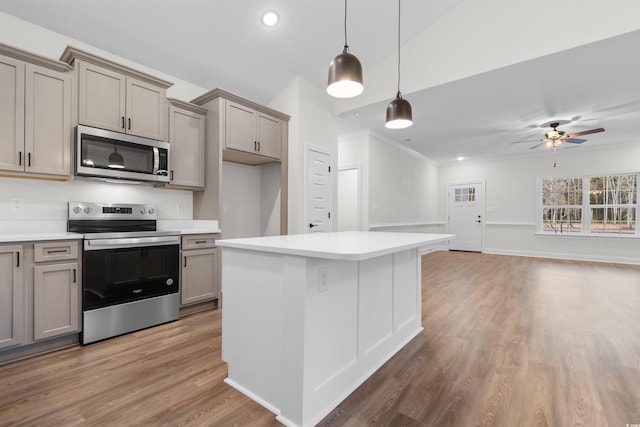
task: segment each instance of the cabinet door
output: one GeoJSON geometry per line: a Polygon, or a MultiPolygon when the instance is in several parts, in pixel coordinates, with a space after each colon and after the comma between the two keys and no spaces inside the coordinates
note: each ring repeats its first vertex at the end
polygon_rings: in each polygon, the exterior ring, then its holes
{"type": "Polygon", "coordinates": [[[217,269],[216,264],[215,249],[211,249],[195,250],[182,252],[182,257],[181,304],[183,305],[217,298],[216,273],[217,269]]]}
{"type": "Polygon", "coordinates": [[[257,146],[255,117],[256,113],[253,109],[248,108],[230,101],[226,101],[225,106],[225,147],[229,149],[234,149],[253,153],[257,152],[257,146]]]}
{"type": "Polygon", "coordinates": [[[25,150],[26,154],[25,171],[31,172],[64,176],[71,176],[71,130],[72,126],[71,113],[72,79],[70,74],[58,72],[27,63],[26,67],[25,114],[25,150]]]}
{"type": "Polygon", "coordinates": [[[170,106],[169,112],[170,116],[169,133],[170,150],[171,184],[204,188],[205,142],[205,116],[180,108],[170,106]]]}
{"type": "Polygon", "coordinates": [[[158,140],[165,140],[165,105],[166,91],[159,87],[131,78],[127,78],[126,105],[126,112],[127,116],[126,125],[126,133],[158,140]]]}
{"type": "Polygon", "coordinates": [[[24,63],[9,57],[0,56],[0,170],[17,171],[22,171],[24,167],[24,70],[24,63]]]}
{"type": "Polygon", "coordinates": [[[11,246],[0,246],[0,349],[21,344],[24,336],[23,330],[24,314],[24,293],[21,262],[22,250],[22,246],[13,245],[11,246]]]}
{"type": "Polygon", "coordinates": [[[121,132],[125,132],[126,84],[125,76],[100,66],[79,61],[79,100],[78,105],[79,123],[90,126],[121,132]]]}
{"type": "Polygon", "coordinates": [[[258,112],[257,115],[257,130],[258,152],[261,155],[280,159],[281,134],[281,121],[271,116],[258,112]]]}
{"type": "Polygon", "coordinates": [[[78,262],[69,263],[34,266],[33,289],[33,314],[34,340],[47,338],[78,331],[80,314],[79,301],[79,279],[78,262]]]}

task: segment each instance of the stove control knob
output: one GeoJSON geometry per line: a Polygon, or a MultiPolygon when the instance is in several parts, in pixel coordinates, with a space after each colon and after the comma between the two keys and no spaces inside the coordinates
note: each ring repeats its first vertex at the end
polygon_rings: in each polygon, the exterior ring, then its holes
{"type": "Polygon", "coordinates": [[[143,216],[146,212],[145,208],[141,208],[140,210],[140,214],[143,214],[143,216]]]}
{"type": "Polygon", "coordinates": [[[149,208],[149,214],[153,214],[154,213],[154,209],[153,208],[149,208]]]}
{"type": "Polygon", "coordinates": [[[77,214],[81,212],[82,210],[82,208],[78,206],[77,206],[73,208],[73,212],[77,214]]]}
{"type": "Polygon", "coordinates": [[[91,208],[89,207],[85,207],[84,210],[85,213],[89,214],[91,212],[91,208]]]}

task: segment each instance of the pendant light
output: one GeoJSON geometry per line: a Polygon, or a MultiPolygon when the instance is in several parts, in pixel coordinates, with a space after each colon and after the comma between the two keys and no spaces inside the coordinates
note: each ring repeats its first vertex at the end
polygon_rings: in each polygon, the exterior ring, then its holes
{"type": "Polygon", "coordinates": [[[345,8],[344,17],[344,47],[342,53],[335,57],[330,64],[328,75],[328,82],[327,91],[331,96],[339,98],[347,98],[354,97],[361,94],[364,89],[363,85],[362,68],[360,61],[353,54],[349,53],[349,47],[347,41],[347,0],[344,3],[345,8]]]}
{"type": "Polygon", "coordinates": [[[399,129],[408,127],[412,125],[412,111],[410,103],[407,100],[403,99],[400,90],[400,11],[400,0],[398,0],[398,81],[397,94],[395,99],[391,101],[387,107],[386,114],[386,122],[385,127],[392,129],[399,129]]]}
{"type": "Polygon", "coordinates": [[[119,153],[117,151],[117,147],[114,143],[114,152],[113,152],[109,155],[108,162],[108,167],[111,168],[118,169],[122,169],[125,167],[124,164],[124,160],[123,156],[119,153]]]}

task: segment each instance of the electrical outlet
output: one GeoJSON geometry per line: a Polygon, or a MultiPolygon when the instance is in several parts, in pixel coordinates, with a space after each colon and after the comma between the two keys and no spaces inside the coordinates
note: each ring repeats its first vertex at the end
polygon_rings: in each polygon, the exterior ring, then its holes
{"type": "Polygon", "coordinates": [[[324,292],[328,290],[328,280],[327,282],[328,269],[327,267],[323,267],[318,270],[318,293],[324,292]]]}
{"type": "Polygon", "coordinates": [[[11,207],[13,211],[22,211],[23,209],[24,203],[24,199],[20,197],[21,198],[13,197],[15,198],[11,198],[11,207]]]}

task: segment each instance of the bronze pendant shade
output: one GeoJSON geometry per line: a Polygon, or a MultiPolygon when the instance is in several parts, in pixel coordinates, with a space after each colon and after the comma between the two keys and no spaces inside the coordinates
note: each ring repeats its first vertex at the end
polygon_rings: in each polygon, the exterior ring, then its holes
{"type": "Polygon", "coordinates": [[[398,81],[397,94],[395,99],[391,101],[387,107],[386,114],[386,120],[385,127],[392,129],[400,129],[408,127],[412,125],[412,109],[410,104],[407,100],[403,99],[400,90],[400,19],[401,15],[400,4],[400,0],[398,0],[398,81]]]}
{"type": "Polygon", "coordinates": [[[412,109],[410,103],[402,97],[401,93],[398,91],[396,98],[389,103],[386,110],[386,127],[392,129],[399,129],[408,127],[412,125],[412,109]]]}
{"type": "Polygon", "coordinates": [[[347,98],[356,96],[362,93],[364,88],[363,84],[362,69],[361,63],[354,54],[349,53],[347,44],[345,45],[342,53],[335,57],[330,64],[328,75],[328,82],[327,91],[331,96],[339,98],[347,98]]]}
{"type": "Polygon", "coordinates": [[[364,90],[363,81],[362,65],[355,55],[350,53],[347,41],[347,0],[344,1],[344,47],[342,53],[335,57],[329,66],[327,91],[331,96],[339,98],[350,98],[361,94],[364,90]]]}

